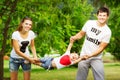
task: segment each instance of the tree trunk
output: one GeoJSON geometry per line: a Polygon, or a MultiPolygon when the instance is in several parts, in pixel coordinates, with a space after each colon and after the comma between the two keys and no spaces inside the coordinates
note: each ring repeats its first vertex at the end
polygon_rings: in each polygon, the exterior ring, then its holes
{"type": "Polygon", "coordinates": [[[3,68],[4,70],[3,65],[4,65],[3,62],[3,55],[1,51],[0,53],[0,80],[3,80],[3,70],[4,72],[3,68]]]}
{"type": "MultiPolygon", "coordinates": [[[[7,40],[8,30],[9,29],[9,25],[11,21],[11,16],[14,13],[17,3],[18,0],[15,0],[13,2],[11,2],[11,10],[10,10],[10,13],[7,20],[6,19],[5,26],[3,31],[3,41],[2,41],[2,48],[0,52],[0,80],[4,80],[4,78],[3,77],[4,75],[3,75],[4,74],[4,63],[3,63],[3,56],[4,56],[5,48],[6,48],[6,40],[7,40]]],[[[7,1],[7,0],[6,0],[7,1]]],[[[8,1],[9,1],[9,0],[8,1]]],[[[2,16],[2,15],[1,16],[2,16]]]]}

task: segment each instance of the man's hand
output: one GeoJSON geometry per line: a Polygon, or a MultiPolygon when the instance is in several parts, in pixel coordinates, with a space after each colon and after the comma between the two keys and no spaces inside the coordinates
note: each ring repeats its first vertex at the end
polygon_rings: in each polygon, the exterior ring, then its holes
{"type": "Polygon", "coordinates": [[[82,60],[85,60],[91,57],[91,55],[84,55],[83,57],[82,55],[82,60]]]}
{"type": "Polygon", "coordinates": [[[76,39],[76,37],[75,36],[71,36],[70,38],[70,42],[73,43],[76,39]]]}

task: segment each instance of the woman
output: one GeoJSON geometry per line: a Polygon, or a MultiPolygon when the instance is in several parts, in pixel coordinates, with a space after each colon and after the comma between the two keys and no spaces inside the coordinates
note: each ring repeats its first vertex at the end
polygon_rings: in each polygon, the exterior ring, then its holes
{"type": "Polygon", "coordinates": [[[11,80],[19,80],[17,79],[18,75],[18,70],[20,66],[21,66],[23,70],[24,80],[30,80],[30,76],[31,64],[32,63],[34,64],[36,59],[37,59],[36,51],[34,43],[35,34],[34,33],[31,29],[32,27],[32,22],[31,18],[25,17],[20,23],[17,30],[14,33],[13,31],[12,38],[12,48],[13,48],[11,52],[10,59],[9,67],[10,69],[10,74],[11,80]],[[29,45],[31,49],[31,52],[33,53],[33,57],[35,58],[30,58],[30,53],[28,47],[29,45]],[[26,62],[27,61],[29,62],[26,62]]]}

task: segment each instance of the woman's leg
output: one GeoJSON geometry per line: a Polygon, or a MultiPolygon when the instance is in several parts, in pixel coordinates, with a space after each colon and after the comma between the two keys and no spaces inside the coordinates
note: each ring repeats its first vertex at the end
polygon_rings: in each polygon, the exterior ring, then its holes
{"type": "Polygon", "coordinates": [[[12,72],[10,72],[10,80],[19,80],[17,79],[18,75],[18,72],[16,71],[12,72]]]}
{"type": "Polygon", "coordinates": [[[22,66],[21,64],[23,71],[24,80],[30,80],[30,76],[31,68],[31,63],[25,64],[27,63],[22,63],[22,66]]]}
{"type": "Polygon", "coordinates": [[[30,80],[30,71],[24,71],[23,76],[24,76],[24,80],[30,80]]]}
{"type": "Polygon", "coordinates": [[[10,80],[18,80],[18,71],[20,64],[19,65],[19,61],[20,60],[16,59],[10,57],[9,65],[10,75],[10,80]]]}

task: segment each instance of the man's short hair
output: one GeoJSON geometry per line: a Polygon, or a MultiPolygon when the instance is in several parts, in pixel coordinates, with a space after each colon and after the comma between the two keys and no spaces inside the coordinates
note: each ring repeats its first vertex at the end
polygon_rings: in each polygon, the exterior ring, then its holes
{"type": "Polygon", "coordinates": [[[97,12],[97,15],[102,12],[106,12],[109,17],[109,9],[106,7],[100,7],[97,12]]]}

